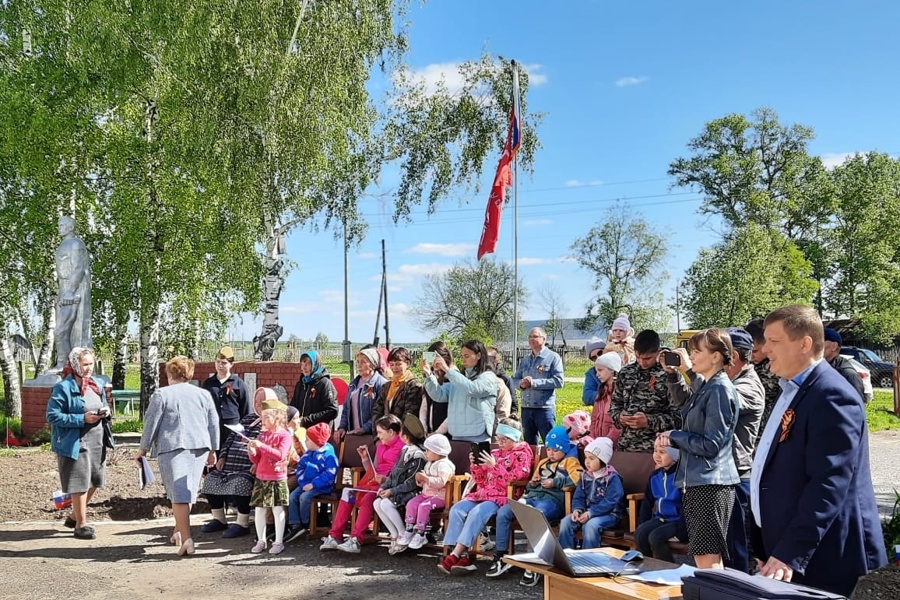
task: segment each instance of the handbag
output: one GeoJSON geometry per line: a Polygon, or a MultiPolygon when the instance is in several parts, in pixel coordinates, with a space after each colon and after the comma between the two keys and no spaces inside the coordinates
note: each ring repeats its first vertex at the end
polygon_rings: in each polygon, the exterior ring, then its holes
{"type": "Polygon", "coordinates": [[[704,569],[695,571],[694,575],[683,577],[682,594],[684,600],[847,600],[844,596],[817,589],[758,576],[754,576],[727,567],[726,569],[704,569]]]}

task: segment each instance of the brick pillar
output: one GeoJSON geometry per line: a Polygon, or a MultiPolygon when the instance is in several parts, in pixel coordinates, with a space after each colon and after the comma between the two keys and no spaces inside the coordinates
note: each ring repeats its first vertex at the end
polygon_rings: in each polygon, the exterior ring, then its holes
{"type": "Polygon", "coordinates": [[[22,386],[22,431],[24,435],[30,436],[42,429],[46,424],[46,407],[52,391],[52,387],[22,386]]]}

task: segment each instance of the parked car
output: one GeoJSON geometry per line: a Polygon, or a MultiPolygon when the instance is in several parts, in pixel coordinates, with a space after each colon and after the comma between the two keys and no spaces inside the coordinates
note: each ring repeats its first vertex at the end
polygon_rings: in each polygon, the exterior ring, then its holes
{"type": "Polygon", "coordinates": [[[848,359],[862,380],[864,388],[865,401],[868,402],[872,400],[873,396],[873,388],[870,370],[858,361],[848,355],[841,355],[848,359]]]}
{"type": "Polygon", "coordinates": [[[871,374],[872,383],[874,387],[885,388],[893,386],[892,377],[895,365],[890,362],[884,360],[871,350],[850,346],[842,346],[840,350],[840,354],[852,358],[868,368],[871,374]]]}

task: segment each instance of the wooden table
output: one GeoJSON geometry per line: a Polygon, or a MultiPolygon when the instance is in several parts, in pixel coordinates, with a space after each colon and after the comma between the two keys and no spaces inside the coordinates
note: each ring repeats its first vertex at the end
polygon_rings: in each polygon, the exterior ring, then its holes
{"type": "MultiPolygon", "coordinates": [[[[622,578],[600,577],[572,577],[557,569],[540,564],[516,561],[505,557],[505,561],[515,566],[542,574],[544,581],[544,600],[622,600],[631,599],[654,600],[673,600],[682,598],[681,585],[669,586],[633,581],[622,578]]],[[[644,572],[657,570],[676,569],[678,565],[655,559],[648,558],[641,562],[644,572]]],[[[602,548],[597,550],[619,558],[625,551],[612,548],[602,548]]]]}

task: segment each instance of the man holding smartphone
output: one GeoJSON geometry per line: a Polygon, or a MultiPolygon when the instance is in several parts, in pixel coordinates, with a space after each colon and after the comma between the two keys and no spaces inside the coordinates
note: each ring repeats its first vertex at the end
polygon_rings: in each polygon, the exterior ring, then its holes
{"type": "Polygon", "coordinates": [[[547,434],[556,423],[556,399],[555,390],[563,387],[564,381],[563,363],[559,355],[545,346],[546,334],[542,328],[536,327],[529,332],[528,342],[532,352],[524,357],[518,366],[512,381],[513,387],[510,391],[519,390],[521,397],[521,410],[524,439],[528,444],[537,445],[539,435],[541,440],[545,440],[547,434]]]}

